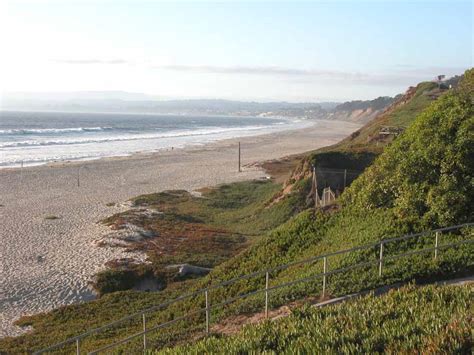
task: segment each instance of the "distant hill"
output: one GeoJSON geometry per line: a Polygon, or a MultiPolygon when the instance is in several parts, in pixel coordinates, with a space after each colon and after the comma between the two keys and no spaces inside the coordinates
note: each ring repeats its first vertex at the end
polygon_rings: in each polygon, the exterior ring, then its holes
{"type": "Polygon", "coordinates": [[[361,110],[365,110],[371,108],[375,110],[379,110],[383,109],[392,103],[396,99],[394,98],[385,96],[383,97],[379,97],[373,100],[362,101],[360,100],[346,102],[335,107],[334,111],[344,111],[361,110]]]}
{"type": "MultiPolygon", "coordinates": [[[[284,102],[269,102],[239,101],[220,99],[184,99],[168,100],[147,94],[118,91],[79,91],[81,92],[53,93],[4,93],[0,98],[0,109],[9,110],[25,110],[79,112],[107,112],[146,113],[188,115],[219,115],[242,116],[283,117],[307,119],[327,119],[367,123],[377,117],[394,104],[404,99],[401,94],[394,97],[382,96],[372,100],[358,100],[341,103],[333,102],[304,102],[300,103],[284,102]]],[[[433,92],[426,94],[435,96],[452,86],[456,86],[460,76],[456,76],[445,81],[439,85],[432,82],[428,84],[433,92]]]]}
{"type": "Polygon", "coordinates": [[[218,99],[202,99],[164,100],[143,94],[122,92],[83,92],[61,93],[20,93],[4,94],[0,103],[0,108],[7,110],[69,111],[76,112],[116,112],[139,113],[213,115],[260,116],[276,116],[306,118],[323,118],[326,114],[326,110],[334,107],[338,104],[332,102],[314,103],[310,102],[302,103],[280,102],[249,102],[218,99]]]}
{"type": "Polygon", "coordinates": [[[19,93],[5,94],[0,101],[0,108],[6,110],[25,110],[79,112],[113,112],[140,113],[204,115],[221,115],[279,117],[289,117],[307,119],[327,119],[346,120],[364,123],[372,119],[395,100],[395,98],[383,97],[366,101],[352,101],[343,103],[331,102],[316,103],[312,102],[295,103],[287,102],[270,102],[238,101],[219,99],[192,99],[166,100],[139,93],[131,93],[118,91],[102,92],[91,91],[90,92],[50,93],[19,93]]]}

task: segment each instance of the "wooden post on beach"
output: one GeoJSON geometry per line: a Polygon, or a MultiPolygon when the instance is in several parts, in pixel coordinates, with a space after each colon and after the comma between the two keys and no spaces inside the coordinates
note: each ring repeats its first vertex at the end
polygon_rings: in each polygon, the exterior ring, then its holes
{"type": "Polygon", "coordinates": [[[238,172],[241,172],[241,144],[239,140],[238,147],[238,172]]]}
{"type": "Polygon", "coordinates": [[[77,173],[77,187],[80,187],[80,172],[81,166],[78,166],[77,173]]]}
{"type": "Polygon", "coordinates": [[[21,163],[20,178],[21,183],[23,179],[23,168],[24,162],[22,159],[21,163]]]}

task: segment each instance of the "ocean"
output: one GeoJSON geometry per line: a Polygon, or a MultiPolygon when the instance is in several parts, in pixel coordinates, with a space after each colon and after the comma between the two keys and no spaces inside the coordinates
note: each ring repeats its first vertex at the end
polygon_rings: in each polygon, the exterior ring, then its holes
{"type": "Polygon", "coordinates": [[[35,112],[0,111],[0,168],[43,164],[58,161],[99,159],[103,157],[124,156],[139,152],[150,152],[167,149],[203,144],[223,139],[256,135],[305,127],[311,124],[307,121],[295,119],[259,117],[204,116],[190,116],[147,114],[91,113],[35,112]]]}

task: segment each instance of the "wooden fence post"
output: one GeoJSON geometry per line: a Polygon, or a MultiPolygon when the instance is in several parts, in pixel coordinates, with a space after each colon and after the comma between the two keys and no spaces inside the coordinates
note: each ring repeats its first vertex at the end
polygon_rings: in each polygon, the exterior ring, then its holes
{"type": "Polygon", "coordinates": [[[327,257],[324,257],[323,260],[323,284],[322,295],[324,298],[325,294],[326,286],[326,281],[327,263],[327,257]]]}
{"type": "Polygon", "coordinates": [[[241,144],[239,140],[238,145],[238,172],[241,172],[241,144]]]}
{"type": "Polygon", "coordinates": [[[268,319],[268,315],[269,297],[269,290],[268,292],[269,284],[269,274],[267,270],[266,274],[265,291],[265,319],[268,319]]]}
{"type": "Polygon", "coordinates": [[[380,242],[379,260],[379,277],[383,276],[382,275],[382,271],[383,255],[383,241],[380,242]]]}
{"type": "Polygon", "coordinates": [[[205,293],[206,312],[206,334],[209,334],[209,329],[210,317],[209,300],[208,294],[208,290],[206,290],[205,293]]]}
{"type": "Polygon", "coordinates": [[[144,331],[143,338],[143,347],[146,352],[147,347],[146,330],[146,317],[145,313],[142,314],[143,328],[143,333],[144,331]]]}

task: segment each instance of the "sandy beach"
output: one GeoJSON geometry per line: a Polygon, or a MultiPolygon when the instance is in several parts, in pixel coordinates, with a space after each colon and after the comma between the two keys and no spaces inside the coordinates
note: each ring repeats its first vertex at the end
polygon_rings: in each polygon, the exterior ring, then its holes
{"type": "Polygon", "coordinates": [[[318,121],[317,125],[305,129],[222,141],[203,146],[165,151],[149,154],[138,154],[128,157],[69,163],[63,163],[19,169],[0,169],[0,220],[1,260],[0,319],[1,323],[0,336],[17,335],[22,331],[13,325],[13,321],[23,315],[47,311],[60,306],[92,299],[93,295],[88,287],[88,282],[94,274],[103,269],[105,261],[126,256],[121,248],[103,248],[94,246],[94,242],[109,230],[96,222],[125,208],[119,204],[137,195],[171,189],[183,189],[190,190],[222,183],[262,177],[265,172],[254,167],[253,163],[307,151],[335,143],[357,129],[359,125],[354,123],[331,121],[318,121]],[[241,141],[243,172],[237,172],[237,141],[241,141]],[[119,203],[115,206],[106,206],[111,203],[119,203]]]}

